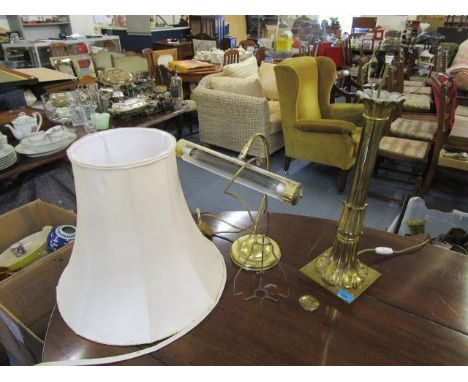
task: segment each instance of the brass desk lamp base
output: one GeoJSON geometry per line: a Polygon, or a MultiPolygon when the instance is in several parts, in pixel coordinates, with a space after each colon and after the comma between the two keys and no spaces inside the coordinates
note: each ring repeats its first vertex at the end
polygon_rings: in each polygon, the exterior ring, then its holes
{"type": "Polygon", "coordinates": [[[249,234],[239,238],[232,244],[230,252],[232,260],[240,267],[245,270],[260,271],[269,269],[276,265],[279,261],[281,257],[280,249],[278,245],[274,240],[263,234],[249,234]]]}
{"type": "Polygon", "coordinates": [[[317,267],[317,261],[323,256],[328,256],[332,248],[329,248],[324,252],[313,260],[301,268],[300,272],[346,302],[350,304],[366,290],[370,285],[376,281],[381,274],[375,270],[360,262],[360,268],[367,274],[363,281],[358,287],[352,288],[344,288],[337,286],[333,286],[324,280],[317,267]]]}

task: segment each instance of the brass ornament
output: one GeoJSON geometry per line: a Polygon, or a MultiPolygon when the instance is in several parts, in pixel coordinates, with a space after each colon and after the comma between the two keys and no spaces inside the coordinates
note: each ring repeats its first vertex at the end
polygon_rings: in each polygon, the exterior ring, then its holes
{"type": "Polygon", "coordinates": [[[305,294],[307,295],[302,295],[298,300],[300,305],[304,310],[309,311],[311,312],[316,310],[320,305],[319,301],[315,298],[313,296],[309,295],[305,294]]]}

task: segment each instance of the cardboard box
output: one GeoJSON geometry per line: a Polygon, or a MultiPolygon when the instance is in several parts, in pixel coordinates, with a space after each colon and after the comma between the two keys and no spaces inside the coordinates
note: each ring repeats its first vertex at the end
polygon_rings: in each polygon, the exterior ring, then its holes
{"type": "MultiPolygon", "coordinates": [[[[63,270],[67,264],[72,250],[72,243],[55,252],[41,257],[37,260],[4,280],[0,281],[0,303],[14,315],[16,320],[22,323],[40,338],[44,339],[49,319],[56,302],[56,286],[63,270]]],[[[76,225],[76,214],[72,211],[63,209],[39,200],[37,200],[0,216],[0,254],[12,244],[33,233],[41,230],[44,225],[49,225],[53,226],[67,224],[76,225]]],[[[6,354],[0,343],[0,365],[7,362],[6,354]]]]}

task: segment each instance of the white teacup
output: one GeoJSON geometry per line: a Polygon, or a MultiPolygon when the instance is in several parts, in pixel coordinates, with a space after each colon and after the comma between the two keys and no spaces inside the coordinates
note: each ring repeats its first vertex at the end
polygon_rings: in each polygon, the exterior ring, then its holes
{"type": "Polygon", "coordinates": [[[46,141],[46,134],[44,131],[40,131],[31,134],[21,140],[21,143],[23,143],[27,145],[40,145],[44,143],[48,143],[46,141]]]}
{"type": "Polygon", "coordinates": [[[45,133],[48,136],[51,141],[55,141],[61,139],[66,133],[66,132],[61,125],[57,125],[47,130],[45,133]]]}

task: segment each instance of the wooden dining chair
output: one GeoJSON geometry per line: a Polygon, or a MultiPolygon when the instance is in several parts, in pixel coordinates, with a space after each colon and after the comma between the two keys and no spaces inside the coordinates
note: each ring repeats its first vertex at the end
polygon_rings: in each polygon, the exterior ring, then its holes
{"type": "Polygon", "coordinates": [[[169,49],[165,49],[152,51],[152,56],[155,67],[157,65],[162,65],[168,68],[169,62],[178,60],[178,56],[177,49],[175,48],[171,48],[169,49]]]}
{"type": "Polygon", "coordinates": [[[256,56],[258,66],[260,66],[263,61],[265,60],[266,56],[266,48],[263,46],[256,49],[255,54],[255,58],[256,56]]]}
{"type": "Polygon", "coordinates": [[[223,66],[236,63],[239,63],[239,51],[236,49],[229,49],[224,53],[223,66]]]}
{"type": "Polygon", "coordinates": [[[397,136],[386,135],[381,140],[379,147],[379,155],[375,170],[375,174],[381,169],[397,172],[401,172],[416,178],[415,182],[410,182],[416,184],[416,192],[422,195],[425,190],[424,185],[428,176],[430,176],[430,168],[435,166],[434,163],[438,157],[447,133],[450,128],[450,120],[452,113],[450,95],[453,88],[453,83],[450,79],[442,83],[435,73],[432,78],[432,83],[435,90],[436,101],[440,106],[437,111],[437,128],[433,136],[432,140],[424,140],[405,138],[397,136]],[[413,170],[409,172],[401,171],[391,167],[386,167],[382,166],[382,161],[388,159],[405,163],[410,165],[413,170]]]}
{"type": "Polygon", "coordinates": [[[112,40],[106,40],[103,45],[106,51],[111,52],[115,52],[116,50],[116,45],[114,41],[112,40]]]}
{"type": "Polygon", "coordinates": [[[248,47],[252,47],[254,48],[258,47],[257,43],[253,40],[249,39],[247,39],[239,42],[239,47],[241,47],[245,50],[247,50],[248,47]]]}
{"type": "Polygon", "coordinates": [[[64,43],[60,42],[56,42],[49,45],[50,57],[59,57],[70,56],[71,52],[68,45],[64,43]]]}

